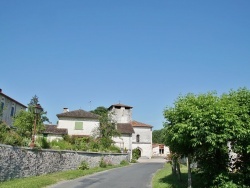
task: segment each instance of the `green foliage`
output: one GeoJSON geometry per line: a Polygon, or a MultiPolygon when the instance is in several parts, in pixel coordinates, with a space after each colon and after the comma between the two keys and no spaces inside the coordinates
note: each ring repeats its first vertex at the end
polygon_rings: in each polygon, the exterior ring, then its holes
{"type": "Polygon", "coordinates": [[[89,112],[96,114],[100,116],[104,116],[108,114],[108,109],[106,107],[100,106],[98,107],[94,110],[89,112]]]}
{"type": "Polygon", "coordinates": [[[130,162],[133,163],[137,163],[137,160],[134,158],[132,158],[130,162]]]}
{"type": "Polygon", "coordinates": [[[72,150],[73,148],[72,144],[64,140],[54,140],[49,143],[51,148],[53,149],[60,150],[58,149],[63,150],[72,150]]]}
{"type": "Polygon", "coordinates": [[[132,159],[138,160],[140,156],[141,152],[138,148],[134,149],[132,151],[132,159]]]}
{"type": "Polygon", "coordinates": [[[44,125],[43,123],[47,121],[48,122],[49,120],[46,115],[48,113],[44,111],[43,111],[39,114],[38,115],[34,113],[34,107],[39,103],[38,99],[39,98],[35,95],[31,100],[29,104],[28,105],[28,111],[21,110],[14,118],[13,126],[17,128],[18,135],[19,134],[23,137],[31,137],[33,133],[34,129],[34,123],[36,123],[36,134],[44,130],[44,125]]]}
{"type": "MultiPolygon", "coordinates": [[[[17,131],[21,136],[26,137],[31,137],[34,125],[34,114],[32,114],[32,112],[22,110],[15,116],[13,124],[17,129],[17,131]]],[[[40,128],[40,126],[37,126],[37,130],[41,129],[40,128]]]]}
{"type": "Polygon", "coordinates": [[[45,149],[49,149],[50,148],[50,144],[47,140],[47,139],[43,137],[40,137],[36,139],[36,143],[37,141],[41,147],[41,148],[45,149]]]}
{"type": "Polygon", "coordinates": [[[125,160],[123,160],[120,162],[121,163],[119,164],[124,166],[129,164],[129,162],[125,160]]]}
{"type": "Polygon", "coordinates": [[[4,123],[0,123],[0,143],[2,143],[8,145],[17,146],[21,146],[22,144],[22,137],[18,134],[16,133],[14,129],[12,129],[5,124],[4,123]]]}
{"type": "Polygon", "coordinates": [[[108,165],[106,161],[105,161],[103,157],[102,157],[99,163],[99,167],[104,168],[106,168],[108,165]]]}
{"type": "MultiPolygon", "coordinates": [[[[203,182],[205,186],[215,186],[218,178],[228,173],[229,155],[227,144],[230,141],[234,152],[238,153],[240,159],[236,161],[237,173],[242,176],[241,184],[249,185],[250,163],[250,152],[249,154],[250,145],[250,91],[245,88],[236,91],[232,91],[219,97],[215,93],[199,94],[200,95],[189,94],[185,96],[180,96],[175,102],[173,107],[167,107],[164,111],[164,116],[166,119],[163,132],[166,146],[167,144],[170,148],[171,152],[183,156],[191,155],[196,162],[198,162],[200,172],[204,178],[203,182]]],[[[226,184],[231,181],[225,181],[226,184]]]]}
{"type": "Polygon", "coordinates": [[[86,161],[82,161],[79,167],[78,168],[78,169],[83,170],[88,170],[89,168],[89,166],[87,162],[86,161]]]}
{"type": "Polygon", "coordinates": [[[164,140],[163,129],[159,129],[161,130],[154,130],[152,133],[152,142],[155,143],[160,143],[158,144],[164,143],[164,140]]]}

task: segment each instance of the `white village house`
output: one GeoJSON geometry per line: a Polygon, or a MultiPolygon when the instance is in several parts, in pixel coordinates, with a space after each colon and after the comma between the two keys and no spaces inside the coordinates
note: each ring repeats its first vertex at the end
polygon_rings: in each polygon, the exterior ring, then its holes
{"type": "MultiPolygon", "coordinates": [[[[114,121],[117,122],[117,129],[121,135],[120,137],[114,137],[113,140],[116,146],[117,146],[123,151],[131,151],[134,149],[139,149],[142,157],[151,158],[152,156],[152,126],[132,120],[132,109],[133,107],[121,104],[113,104],[108,109],[111,116],[114,121]]],[[[67,131],[68,135],[75,136],[91,136],[95,131],[100,124],[98,120],[99,116],[81,109],[79,110],[70,111],[65,107],[62,114],[57,114],[58,119],[59,119],[57,127],[59,129],[63,129],[67,131]]]]}

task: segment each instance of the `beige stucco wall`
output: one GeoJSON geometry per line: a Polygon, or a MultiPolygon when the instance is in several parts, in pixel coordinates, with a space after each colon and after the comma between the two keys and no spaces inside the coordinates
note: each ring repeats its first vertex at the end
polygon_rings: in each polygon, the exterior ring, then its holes
{"type": "Polygon", "coordinates": [[[99,126],[99,121],[97,120],[84,119],[74,118],[60,118],[58,122],[58,127],[56,128],[64,128],[68,129],[68,135],[92,135],[94,130],[96,130],[99,126]],[[75,122],[83,122],[83,130],[75,130],[75,122]]]}

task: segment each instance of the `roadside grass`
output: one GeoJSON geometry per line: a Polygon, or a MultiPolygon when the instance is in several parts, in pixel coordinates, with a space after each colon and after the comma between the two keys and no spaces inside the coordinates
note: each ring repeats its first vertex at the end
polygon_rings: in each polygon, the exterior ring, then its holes
{"type": "MultiPolygon", "coordinates": [[[[187,187],[187,183],[188,177],[187,168],[185,165],[181,165],[181,181],[179,181],[177,175],[172,175],[172,172],[171,165],[172,164],[166,163],[164,167],[155,174],[152,181],[153,188],[185,188],[187,187]]],[[[200,187],[197,185],[193,183],[197,183],[197,177],[194,177],[196,176],[192,174],[192,186],[195,187],[200,187]]]]}
{"type": "Polygon", "coordinates": [[[3,182],[0,182],[0,187],[3,188],[42,188],[56,183],[60,181],[67,180],[75,179],[83,176],[88,175],[107,170],[120,167],[124,167],[125,166],[129,164],[125,165],[118,165],[108,166],[105,168],[97,167],[86,170],[72,170],[54,173],[38,176],[29,177],[27,178],[15,179],[3,182]]]}

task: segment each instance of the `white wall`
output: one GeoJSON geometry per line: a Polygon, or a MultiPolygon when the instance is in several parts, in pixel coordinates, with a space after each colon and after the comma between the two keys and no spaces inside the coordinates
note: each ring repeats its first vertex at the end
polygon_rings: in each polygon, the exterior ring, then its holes
{"type": "Polygon", "coordinates": [[[94,130],[96,130],[99,126],[99,121],[97,120],[84,119],[74,118],[60,118],[58,122],[58,127],[56,128],[64,128],[68,129],[68,135],[92,135],[94,130]],[[75,122],[83,122],[83,130],[75,130],[75,122]]]}
{"type": "Polygon", "coordinates": [[[135,133],[132,134],[132,149],[134,149],[139,148],[141,151],[141,156],[151,158],[152,156],[152,128],[148,127],[133,127],[135,132],[135,133]],[[140,142],[136,142],[136,135],[140,135],[140,142]]]}
{"type": "Polygon", "coordinates": [[[58,135],[48,134],[47,138],[46,138],[48,142],[50,142],[54,140],[62,140],[63,139],[62,135],[58,135]]]}
{"type": "Polygon", "coordinates": [[[162,156],[166,157],[169,153],[170,155],[170,152],[169,147],[168,147],[164,145],[164,153],[162,154],[159,153],[159,148],[160,150],[159,146],[153,148],[153,156],[162,156]]]}
{"type": "Polygon", "coordinates": [[[114,141],[116,146],[124,150],[126,149],[127,151],[131,151],[132,147],[131,148],[132,144],[132,138],[130,134],[123,134],[119,137],[113,137],[112,140],[114,141]]]}

